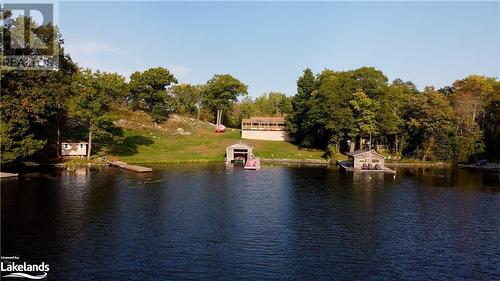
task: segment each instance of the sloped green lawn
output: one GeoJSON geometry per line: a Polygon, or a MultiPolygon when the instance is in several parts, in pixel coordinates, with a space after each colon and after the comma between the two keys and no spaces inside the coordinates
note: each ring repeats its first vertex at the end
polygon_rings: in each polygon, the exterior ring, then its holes
{"type": "Polygon", "coordinates": [[[240,140],[240,131],[235,129],[227,129],[226,133],[220,134],[216,133],[210,128],[198,128],[190,132],[193,134],[182,136],[164,132],[149,130],[125,130],[125,139],[123,143],[111,145],[102,148],[98,153],[100,156],[107,155],[109,159],[117,159],[129,163],[162,163],[224,161],[225,148],[230,145],[241,141],[254,146],[254,154],[258,157],[269,159],[322,159],[323,152],[319,150],[308,150],[300,149],[296,146],[288,142],[268,141],[240,140]]]}

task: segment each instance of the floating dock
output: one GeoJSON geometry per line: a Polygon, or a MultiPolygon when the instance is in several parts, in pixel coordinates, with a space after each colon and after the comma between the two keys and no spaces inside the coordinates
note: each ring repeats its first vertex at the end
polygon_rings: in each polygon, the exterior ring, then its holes
{"type": "Polygon", "coordinates": [[[18,174],[16,173],[10,173],[4,172],[0,172],[0,178],[4,179],[5,178],[11,178],[18,177],[18,174]]]}
{"type": "Polygon", "coordinates": [[[260,162],[260,158],[255,158],[247,160],[246,165],[245,163],[244,169],[249,170],[259,170],[261,167],[260,162]]]}
{"type": "Polygon", "coordinates": [[[130,165],[124,162],[120,161],[108,161],[107,163],[108,165],[113,167],[117,167],[128,170],[140,173],[152,172],[152,168],[135,165],[130,165]]]}

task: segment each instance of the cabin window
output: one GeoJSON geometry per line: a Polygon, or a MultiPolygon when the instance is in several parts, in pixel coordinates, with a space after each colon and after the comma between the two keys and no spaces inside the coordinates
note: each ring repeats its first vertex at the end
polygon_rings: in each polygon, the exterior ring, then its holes
{"type": "Polygon", "coordinates": [[[83,144],[80,144],[80,149],[83,149],[84,145],[83,147],[83,144]]]}
{"type": "Polygon", "coordinates": [[[377,159],[372,159],[372,163],[379,163],[379,160],[377,159]]]}
{"type": "Polygon", "coordinates": [[[64,149],[68,149],[68,144],[65,143],[64,145],[64,149]]]}
{"type": "Polygon", "coordinates": [[[357,162],[366,162],[366,159],[361,159],[357,162]]]}

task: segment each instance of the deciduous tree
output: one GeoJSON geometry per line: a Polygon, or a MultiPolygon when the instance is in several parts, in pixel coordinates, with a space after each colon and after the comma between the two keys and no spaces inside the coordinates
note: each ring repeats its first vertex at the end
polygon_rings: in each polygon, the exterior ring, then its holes
{"type": "Polygon", "coordinates": [[[235,103],[238,99],[238,97],[242,96],[247,95],[247,89],[248,87],[237,79],[228,74],[217,74],[211,79],[207,82],[205,89],[204,98],[207,105],[211,107],[217,115],[216,120],[216,124],[218,125],[222,124],[222,116],[224,111],[228,111],[233,103],[235,103]]]}

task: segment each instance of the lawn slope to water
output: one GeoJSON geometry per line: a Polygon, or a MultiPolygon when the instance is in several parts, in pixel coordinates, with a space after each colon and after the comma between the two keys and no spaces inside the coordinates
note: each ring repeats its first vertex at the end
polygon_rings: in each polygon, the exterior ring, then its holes
{"type": "Polygon", "coordinates": [[[97,155],[102,156],[106,155],[110,159],[115,159],[130,163],[160,163],[193,162],[224,161],[225,147],[241,141],[254,147],[255,156],[267,159],[322,160],[323,151],[317,150],[310,150],[302,149],[291,143],[274,141],[242,140],[240,130],[228,128],[225,133],[215,133],[213,127],[206,123],[190,118],[174,115],[168,121],[157,126],[153,125],[148,116],[141,112],[132,112],[124,109],[116,111],[119,118],[116,124],[124,130],[124,142],[105,146],[102,146],[97,155]]]}

